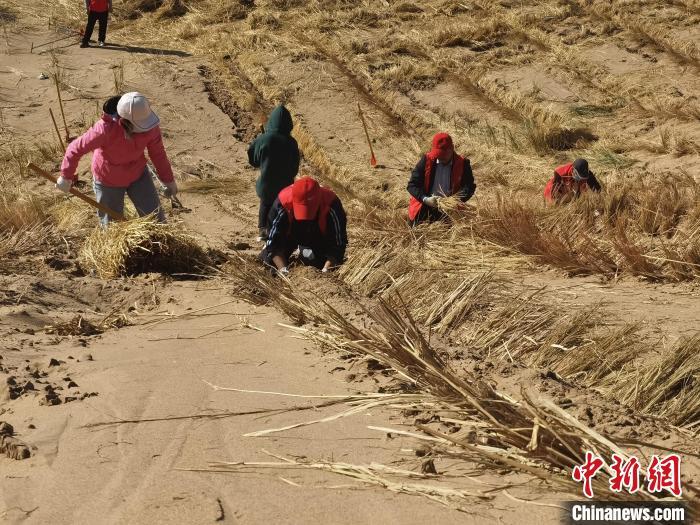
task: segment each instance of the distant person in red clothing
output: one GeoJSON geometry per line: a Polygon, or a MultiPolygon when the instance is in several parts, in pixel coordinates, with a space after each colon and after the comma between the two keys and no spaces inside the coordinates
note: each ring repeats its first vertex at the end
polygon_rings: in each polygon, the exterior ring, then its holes
{"type": "Polygon", "coordinates": [[[108,19],[108,15],[112,8],[112,0],[85,0],[85,4],[87,12],[87,23],[80,47],[83,48],[89,47],[90,40],[94,29],[95,23],[99,21],[98,42],[100,47],[104,47],[106,40],[106,34],[108,19]]]}
{"type": "Polygon", "coordinates": [[[462,202],[469,200],[474,194],[476,187],[471,167],[470,160],[456,153],[454,147],[452,139],[447,133],[437,133],[432,140],[431,150],[422,156],[420,160],[413,170],[407,188],[410,196],[408,212],[410,224],[414,226],[425,221],[430,222],[443,219],[445,215],[438,209],[438,199],[444,197],[455,195],[459,197],[462,202]]]}
{"type": "Polygon", "coordinates": [[[577,198],[583,193],[589,190],[596,192],[600,192],[602,188],[599,182],[595,176],[590,170],[587,160],[580,158],[571,163],[560,166],[555,169],[554,174],[549,180],[544,190],[545,201],[549,204],[562,203],[568,202],[577,198]]]}

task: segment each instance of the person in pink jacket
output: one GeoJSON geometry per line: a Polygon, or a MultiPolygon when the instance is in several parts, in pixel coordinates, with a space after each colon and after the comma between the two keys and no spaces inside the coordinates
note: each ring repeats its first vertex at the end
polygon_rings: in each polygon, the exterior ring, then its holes
{"type": "MultiPolygon", "coordinates": [[[[158,117],[151,109],[147,97],[137,92],[131,92],[108,100],[103,107],[104,112],[100,120],[82,135],[70,143],[65,153],[61,167],[61,174],[55,186],[62,191],[68,193],[76,179],[76,172],[80,158],[93,151],[91,169],[96,200],[116,212],[123,213],[125,195],[129,196],[140,216],[154,214],[158,221],[165,222],[165,215],[144,154],[146,149],[168,196],[175,196],[177,188],[170,163],[164,148],[158,117]]],[[[100,211],[98,215],[103,226],[107,225],[110,219],[108,215],[100,211]]]]}

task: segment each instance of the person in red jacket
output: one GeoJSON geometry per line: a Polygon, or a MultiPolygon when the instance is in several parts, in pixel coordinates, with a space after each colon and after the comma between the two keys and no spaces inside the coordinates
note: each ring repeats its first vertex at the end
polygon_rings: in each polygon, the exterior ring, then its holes
{"type": "Polygon", "coordinates": [[[588,190],[596,192],[601,191],[601,185],[595,176],[590,170],[587,160],[578,157],[574,162],[560,166],[555,169],[554,174],[547,183],[544,190],[544,195],[545,201],[549,204],[569,202],[588,190]]]}
{"type": "Polygon", "coordinates": [[[83,48],[89,47],[90,40],[94,29],[95,23],[99,21],[98,42],[100,47],[105,47],[107,25],[108,21],[108,15],[112,8],[112,0],[85,0],[85,4],[87,12],[87,23],[80,47],[83,48]]]}
{"type": "Polygon", "coordinates": [[[438,133],[433,137],[431,150],[422,157],[412,172],[407,188],[410,195],[408,214],[410,223],[414,226],[426,220],[430,222],[442,219],[446,216],[438,208],[438,198],[457,194],[464,203],[474,195],[476,187],[469,159],[463,157],[455,152],[452,139],[447,133],[438,133]]]}
{"type": "Polygon", "coordinates": [[[281,274],[287,275],[290,257],[295,250],[299,250],[299,260],[302,264],[315,267],[325,272],[343,263],[347,244],[346,215],[340,200],[334,192],[327,188],[323,188],[311,177],[302,177],[281,191],[273,204],[268,217],[268,239],[264,248],[260,255],[260,260],[281,274]]]}

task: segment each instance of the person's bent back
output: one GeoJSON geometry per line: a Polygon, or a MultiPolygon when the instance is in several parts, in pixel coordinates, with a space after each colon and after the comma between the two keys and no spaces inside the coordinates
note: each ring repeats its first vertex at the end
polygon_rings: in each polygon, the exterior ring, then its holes
{"type": "Polygon", "coordinates": [[[587,191],[600,192],[602,188],[598,180],[590,169],[587,160],[578,157],[574,162],[559,166],[555,170],[553,175],[546,184],[544,191],[544,196],[546,204],[565,203],[576,198],[587,191]]]}
{"type": "Polygon", "coordinates": [[[340,200],[332,190],[320,187],[316,181],[309,177],[304,177],[282,190],[272,206],[269,217],[269,235],[265,247],[260,255],[261,260],[282,273],[287,273],[290,258],[295,249],[299,250],[299,262],[326,271],[338,266],[344,261],[347,242],[346,215],[340,200]]]}
{"type": "MultiPolygon", "coordinates": [[[[96,201],[119,214],[123,212],[125,195],[129,196],[140,216],[154,214],[159,221],[164,222],[165,216],[147,164],[145,150],[156,169],[157,176],[170,196],[175,196],[177,188],[172,169],[164,147],[158,117],[152,110],[146,97],[139,92],[132,92],[119,96],[111,97],[104,105],[102,118],[85,133],[70,143],[65,153],[56,187],[67,193],[76,179],[76,171],[80,160],[85,154],[93,152],[91,168],[96,201]]],[[[103,225],[107,225],[111,218],[101,210],[98,214],[103,225]]]]}

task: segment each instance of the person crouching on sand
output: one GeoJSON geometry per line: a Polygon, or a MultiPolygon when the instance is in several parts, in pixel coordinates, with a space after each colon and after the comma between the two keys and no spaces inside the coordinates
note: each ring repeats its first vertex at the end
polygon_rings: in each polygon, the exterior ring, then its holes
{"type": "Polygon", "coordinates": [[[544,190],[544,196],[546,204],[565,203],[575,199],[589,189],[594,192],[601,192],[601,186],[594,174],[590,170],[587,160],[578,157],[574,162],[560,166],[555,169],[554,174],[547,183],[544,190]]]}
{"type": "Polygon", "coordinates": [[[412,172],[407,188],[410,195],[408,212],[410,224],[414,226],[425,221],[430,222],[441,219],[445,216],[438,208],[438,198],[457,195],[463,203],[469,200],[474,194],[476,187],[469,159],[463,157],[455,152],[452,139],[447,133],[438,133],[433,137],[431,150],[422,156],[412,172]]]}
{"type": "Polygon", "coordinates": [[[309,177],[302,177],[280,192],[273,204],[269,216],[269,236],[265,246],[259,257],[262,262],[283,275],[288,274],[289,259],[293,252],[298,249],[299,253],[298,259],[301,264],[315,267],[325,273],[343,263],[347,244],[346,215],[340,200],[332,190],[320,186],[317,181],[309,177]]]}
{"type": "MultiPolygon", "coordinates": [[[[146,149],[168,196],[176,196],[177,188],[170,163],[164,148],[158,117],[151,109],[147,98],[139,92],[131,92],[118,97],[112,97],[104,105],[102,118],[82,135],[70,143],[65,153],[61,167],[61,174],[56,183],[56,188],[68,194],[76,178],[76,170],[81,157],[90,152],[94,152],[91,166],[95,195],[98,202],[118,213],[123,213],[125,195],[129,196],[139,216],[154,214],[158,222],[165,222],[165,215],[144,154],[146,149]]],[[[98,215],[103,226],[107,225],[110,219],[108,215],[99,210],[98,215]]]]}

